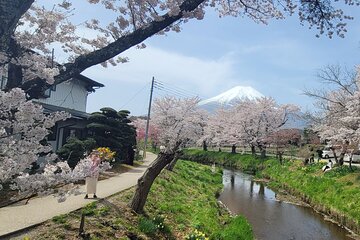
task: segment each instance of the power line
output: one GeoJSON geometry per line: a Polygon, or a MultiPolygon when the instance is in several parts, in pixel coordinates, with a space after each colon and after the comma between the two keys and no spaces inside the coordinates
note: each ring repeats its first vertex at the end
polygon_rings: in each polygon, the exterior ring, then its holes
{"type": "Polygon", "coordinates": [[[169,95],[174,95],[181,98],[188,98],[191,96],[183,94],[178,92],[167,89],[163,87],[156,86],[155,88],[158,90],[168,94],[169,95]]]}
{"type": "Polygon", "coordinates": [[[159,81],[157,81],[159,84],[164,86],[168,88],[169,89],[175,90],[175,91],[183,93],[187,95],[194,96],[199,96],[199,94],[185,89],[179,87],[174,85],[175,84],[166,83],[159,81]]]}
{"type": "Polygon", "coordinates": [[[188,98],[199,97],[199,95],[183,89],[170,84],[159,81],[155,81],[154,88],[155,88],[160,91],[167,93],[169,95],[173,95],[182,98],[188,98]]]}
{"type": "Polygon", "coordinates": [[[129,103],[139,94],[147,87],[148,87],[149,83],[146,83],[144,87],[143,87],[138,91],[124,104],[119,108],[121,109],[127,105],[129,103]]]}
{"type": "Polygon", "coordinates": [[[177,87],[174,87],[173,85],[162,83],[164,82],[158,82],[157,85],[158,86],[163,88],[169,91],[177,93],[181,95],[184,95],[190,97],[198,96],[198,94],[195,94],[185,90],[181,89],[177,87]]]}

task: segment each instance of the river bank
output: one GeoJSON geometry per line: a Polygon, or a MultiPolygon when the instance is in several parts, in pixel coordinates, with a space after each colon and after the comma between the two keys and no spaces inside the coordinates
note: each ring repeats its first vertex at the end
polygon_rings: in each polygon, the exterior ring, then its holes
{"type": "Polygon", "coordinates": [[[253,239],[251,227],[243,216],[233,217],[217,202],[217,197],[222,188],[222,174],[221,170],[212,171],[211,167],[187,161],[179,160],[173,172],[163,171],[153,184],[145,209],[146,215],[137,215],[126,206],[133,194],[134,189],[127,190],[100,201],[91,203],[86,208],[67,214],[55,217],[39,226],[21,234],[16,239],[23,239],[27,237],[31,239],[77,239],[80,223],[81,213],[85,213],[85,232],[88,239],[197,239],[208,239],[231,240],[239,239],[248,240],[253,239]]]}
{"type": "Polygon", "coordinates": [[[183,158],[199,162],[211,164],[215,163],[252,173],[257,178],[270,180],[268,184],[272,189],[283,190],[298,198],[302,201],[308,204],[317,211],[327,216],[341,225],[358,234],[360,233],[360,170],[356,168],[351,172],[347,166],[338,167],[326,173],[321,172],[322,164],[313,164],[305,167],[301,161],[285,161],[283,165],[280,165],[279,161],[273,158],[267,158],[263,160],[256,158],[251,155],[246,155],[217,152],[206,152],[199,150],[191,150],[184,150],[183,158]]]}
{"type": "Polygon", "coordinates": [[[279,199],[279,193],[275,192],[262,182],[255,181],[253,176],[245,173],[239,170],[229,169],[225,168],[223,172],[223,179],[224,189],[220,194],[219,199],[232,213],[244,215],[251,225],[253,229],[254,235],[257,240],[309,239],[324,240],[353,240],[349,236],[349,232],[335,224],[324,219],[323,216],[317,213],[312,209],[301,204],[297,205],[290,203],[287,198],[285,201],[279,199]]]}

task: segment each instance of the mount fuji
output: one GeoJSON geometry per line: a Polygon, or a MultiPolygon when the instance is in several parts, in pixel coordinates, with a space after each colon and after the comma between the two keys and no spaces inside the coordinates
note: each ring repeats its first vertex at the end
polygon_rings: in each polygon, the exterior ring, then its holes
{"type": "Polygon", "coordinates": [[[215,110],[216,108],[223,107],[225,108],[230,107],[237,103],[239,101],[248,99],[249,100],[254,100],[258,98],[264,97],[264,95],[259,92],[255,89],[249,86],[236,86],[227,91],[220,94],[214,97],[204,100],[200,101],[199,104],[200,107],[207,110],[211,112],[215,110]]]}
{"type": "MultiPolygon", "coordinates": [[[[236,86],[227,91],[224,92],[214,97],[204,100],[200,101],[199,104],[200,108],[204,109],[213,114],[217,109],[221,107],[225,108],[229,108],[233,106],[238,102],[242,100],[256,100],[265,96],[255,89],[249,86],[236,86]]],[[[288,121],[282,128],[292,128],[303,129],[308,126],[308,122],[302,117],[298,117],[292,116],[288,121]]]]}

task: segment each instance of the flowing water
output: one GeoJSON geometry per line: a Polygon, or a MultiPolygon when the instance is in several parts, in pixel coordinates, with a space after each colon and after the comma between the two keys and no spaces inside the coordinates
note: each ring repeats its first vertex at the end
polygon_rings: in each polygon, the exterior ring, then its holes
{"type": "Polygon", "coordinates": [[[347,236],[349,234],[346,230],[331,222],[324,220],[323,216],[308,207],[299,206],[284,202],[277,201],[275,197],[275,192],[266,187],[261,183],[253,182],[251,176],[235,170],[228,170],[224,169],[223,180],[224,186],[224,190],[218,199],[224,203],[231,212],[235,214],[241,214],[245,216],[253,227],[254,235],[257,240],[344,240],[353,239],[347,236]],[[233,175],[233,182],[231,179],[233,175]]]}

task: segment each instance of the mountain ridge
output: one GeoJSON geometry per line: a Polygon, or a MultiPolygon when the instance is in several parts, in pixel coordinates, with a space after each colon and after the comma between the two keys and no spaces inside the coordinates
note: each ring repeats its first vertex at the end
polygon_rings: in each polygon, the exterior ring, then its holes
{"type": "Polygon", "coordinates": [[[217,108],[222,107],[227,108],[231,107],[237,103],[237,102],[248,99],[249,100],[254,100],[258,98],[264,97],[264,95],[255,89],[249,86],[242,86],[238,85],[228,90],[213,97],[203,100],[199,102],[199,106],[203,109],[204,109],[210,112],[214,112],[217,108]]]}
{"type": "Polygon", "coordinates": [[[264,97],[265,96],[255,89],[249,86],[242,86],[238,85],[220,94],[210,98],[200,101],[199,105],[202,106],[210,103],[214,103],[222,105],[232,105],[232,103],[241,100],[249,99],[250,100],[254,100],[258,98],[264,97]]]}

